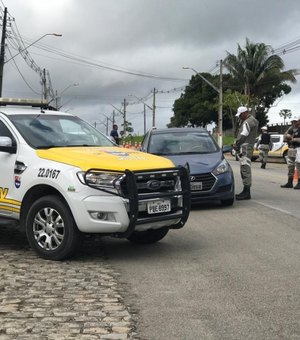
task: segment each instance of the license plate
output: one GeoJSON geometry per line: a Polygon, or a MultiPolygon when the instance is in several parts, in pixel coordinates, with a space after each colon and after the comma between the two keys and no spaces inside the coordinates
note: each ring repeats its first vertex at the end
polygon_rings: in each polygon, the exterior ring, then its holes
{"type": "Polygon", "coordinates": [[[191,190],[193,191],[197,191],[202,190],[202,182],[192,182],[190,183],[191,185],[191,190]]]}
{"type": "Polygon", "coordinates": [[[170,200],[158,200],[156,201],[148,202],[147,205],[148,214],[155,214],[159,213],[170,212],[171,210],[171,205],[170,200]]]}

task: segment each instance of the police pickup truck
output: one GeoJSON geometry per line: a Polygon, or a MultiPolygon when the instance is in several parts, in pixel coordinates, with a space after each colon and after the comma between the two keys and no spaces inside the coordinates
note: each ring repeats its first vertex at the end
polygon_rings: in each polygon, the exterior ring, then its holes
{"type": "Polygon", "coordinates": [[[157,156],[119,147],[86,122],[71,114],[50,110],[44,101],[0,98],[0,222],[8,224],[14,220],[26,233],[29,244],[40,257],[51,260],[62,260],[71,256],[77,248],[85,233],[89,234],[94,233],[123,238],[135,243],[152,243],[160,240],[172,229],[182,228],[187,220],[190,209],[190,189],[188,171],[183,167],[175,167],[170,160],[157,156]]]}

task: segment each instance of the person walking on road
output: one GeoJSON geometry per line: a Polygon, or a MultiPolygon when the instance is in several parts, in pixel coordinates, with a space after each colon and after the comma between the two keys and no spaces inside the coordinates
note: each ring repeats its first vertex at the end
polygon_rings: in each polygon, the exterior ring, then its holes
{"type": "MultiPolygon", "coordinates": [[[[300,167],[300,115],[296,115],[298,116],[293,117],[291,127],[285,132],[284,137],[284,141],[287,142],[289,148],[288,149],[287,165],[288,165],[288,182],[280,187],[285,188],[293,188],[293,181],[295,169],[297,170],[299,175],[300,167]]],[[[298,182],[294,188],[295,189],[300,189],[300,179],[298,179],[298,182]]]]}
{"type": "Polygon", "coordinates": [[[252,116],[247,107],[242,106],[237,109],[236,117],[240,119],[241,123],[238,134],[237,138],[233,147],[237,152],[240,163],[240,170],[242,181],[244,186],[243,191],[235,196],[237,200],[244,200],[251,199],[251,195],[250,190],[252,183],[251,160],[253,152],[258,126],[258,121],[252,116]]]}
{"type": "Polygon", "coordinates": [[[259,159],[261,163],[261,168],[264,169],[266,168],[266,164],[267,164],[269,149],[270,151],[272,147],[271,136],[268,132],[268,130],[266,126],[263,126],[261,129],[262,132],[258,140],[257,144],[256,149],[259,150],[259,159]]]}

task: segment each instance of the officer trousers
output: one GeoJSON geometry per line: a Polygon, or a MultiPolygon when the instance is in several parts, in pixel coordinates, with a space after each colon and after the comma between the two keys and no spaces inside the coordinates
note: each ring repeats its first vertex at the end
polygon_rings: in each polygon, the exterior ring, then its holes
{"type": "Polygon", "coordinates": [[[240,172],[242,180],[244,186],[249,187],[251,187],[252,183],[252,182],[251,159],[253,154],[253,146],[252,146],[248,144],[242,144],[241,148],[240,149],[239,159],[240,163],[240,172]]]}
{"type": "Polygon", "coordinates": [[[269,150],[269,145],[261,144],[259,147],[259,158],[260,162],[265,163],[267,163],[269,150]]]}

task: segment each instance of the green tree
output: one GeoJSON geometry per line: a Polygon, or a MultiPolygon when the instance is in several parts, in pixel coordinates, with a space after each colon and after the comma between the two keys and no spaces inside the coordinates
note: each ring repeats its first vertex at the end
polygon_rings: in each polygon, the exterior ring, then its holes
{"type": "MultiPolygon", "coordinates": [[[[173,108],[174,114],[168,127],[178,127],[187,125],[189,122],[197,126],[204,126],[209,123],[217,121],[217,112],[216,105],[218,98],[218,93],[210,86],[197,74],[192,76],[188,86],[186,86],[185,91],[180,97],[179,99],[175,100],[173,108]]],[[[208,73],[200,73],[212,83],[217,83],[219,78],[208,73]]]]}
{"type": "Polygon", "coordinates": [[[121,135],[124,135],[124,131],[129,132],[127,133],[131,133],[135,130],[132,128],[132,123],[127,121],[125,121],[125,129],[124,127],[124,123],[120,125],[123,127],[123,134],[121,135]]]}
{"type": "Polygon", "coordinates": [[[235,137],[237,134],[237,120],[235,116],[235,115],[239,106],[244,105],[247,101],[247,96],[242,94],[241,93],[236,91],[234,93],[232,90],[228,89],[223,93],[223,120],[227,118],[230,120],[234,133],[235,137]]]}
{"type": "Polygon", "coordinates": [[[291,110],[287,109],[282,109],[283,110],[280,110],[279,115],[281,118],[282,116],[284,120],[284,124],[285,126],[285,122],[287,118],[291,118],[292,117],[292,113],[291,110]]]}
{"type": "Polygon", "coordinates": [[[258,110],[265,115],[275,100],[285,94],[289,93],[292,89],[285,83],[288,82],[296,83],[295,75],[299,70],[290,70],[284,71],[284,61],[277,55],[272,53],[271,46],[261,43],[251,43],[247,37],[244,50],[238,43],[237,56],[228,52],[224,64],[232,76],[235,82],[235,89],[247,96],[247,104],[252,108],[254,115],[258,110]]]}

